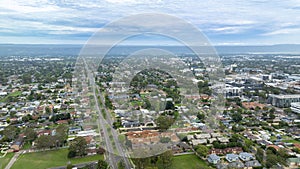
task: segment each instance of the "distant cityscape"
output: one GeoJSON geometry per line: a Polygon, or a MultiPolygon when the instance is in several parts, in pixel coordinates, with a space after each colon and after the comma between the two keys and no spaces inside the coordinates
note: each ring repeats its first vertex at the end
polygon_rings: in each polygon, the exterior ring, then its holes
{"type": "MultiPolygon", "coordinates": [[[[189,93],[182,90],[180,82],[169,72],[157,69],[146,69],[136,73],[128,85],[126,81],[114,79],[119,65],[130,52],[148,47],[122,47],[114,49],[103,59],[100,65],[93,65],[93,58],[87,57],[78,65],[77,54],[82,46],[76,45],[1,45],[0,65],[0,168],[70,168],[174,168],[178,169],[193,168],[207,169],[212,168],[224,169],[235,168],[283,168],[290,169],[300,167],[300,58],[293,45],[287,45],[267,47],[217,47],[225,75],[223,88],[224,104],[221,109],[211,109],[217,100],[209,74],[212,68],[206,68],[200,58],[184,47],[157,47],[166,50],[172,51],[176,54],[168,59],[160,59],[162,65],[171,65],[178,61],[185,65],[178,72],[190,72],[194,76],[184,79],[197,87],[198,93],[189,93]],[[217,129],[210,126],[212,121],[218,125],[217,129]],[[281,52],[282,48],[294,50],[281,52]]],[[[129,72],[123,71],[120,79],[129,76],[129,72]]],[[[127,70],[131,65],[124,63],[122,69],[127,70]]]]}

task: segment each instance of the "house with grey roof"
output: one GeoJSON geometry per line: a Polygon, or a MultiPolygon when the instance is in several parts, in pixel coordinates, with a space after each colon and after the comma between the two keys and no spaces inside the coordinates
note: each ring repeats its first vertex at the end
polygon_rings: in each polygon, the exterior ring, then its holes
{"type": "Polygon", "coordinates": [[[239,156],[236,154],[226,154],[226,157],[225,157],[227,161],[231,163],[232,162],[238,161],[239,160],[239,156]]]}
{"type": "Polygon", "coordinates": [[[239,158],[243,161],[249,161],[254,159],[253,155],[249,153],[246,152],[242,152],[239,154],[239,158]]]}
{"type": "Polygon", "coordinates": [[[209,163],[216,164],[220,162],[220,157],[219,156],[215,154],[210,154],[212,155],[209,155],[207,159],[209,163]]]}
{"type": "Polygon", "coordinates": [[[249,168],[252,167],[260,167],[261,165],[258,160],[251,160],[253,161],[249,161],[245,162],[245,167],[249,168]]]}
{"type": "Polygon", "coordinates": [[[231,168],[229,169],[234,168],[243,168],[246,166],[240,161],[235,161],[237,162],[233,162],[228,164],[228,168],[231,168]]]}

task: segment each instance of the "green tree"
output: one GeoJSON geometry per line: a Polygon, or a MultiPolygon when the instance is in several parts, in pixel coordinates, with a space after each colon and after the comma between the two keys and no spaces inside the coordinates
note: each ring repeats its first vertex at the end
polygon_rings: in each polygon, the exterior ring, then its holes
{"type": "Polygon", "coordinates": [[[67,169],[72,169],[73,167],[74,166],[70,163],[69,163],[66,168],[67,169]]]}
{"type": "Polygon", "coordinates": [[[26,128],[24,132],[25,137],[26,136],[25,140],[31,143],[33,141],[37,138],[37,133],[32,129],[34,128],[26,128]]]}
{"type": "Polygon", "coordinates": [[[261,164],[263,162],[264,152],[265,151],[261,148],[257,148],[256,157],[256,158],[261,164]]]}
{"type": "Polygon", "coordinates": [[[145,98],[147,99],[144,99],[144,103],[145,102],[142,107],[145,109],[150,109],[151,108],[151,104],[149,100],[150,99],[145,98]]]}
{"type": "Polygon", "coordinates": [[[275,120],[275,117],[274,112],[272,112],[269,114],[269,118],[273,120],[274,118],[275,120]]]}
{"type": "Polygon", "coordinates": [[[108,163],[106,161],[102,160],[98,160],[97,169],[107,169],[108,167],[108,163]]]}
{"type": "Polygon", "coordinates": [[[166,116],[160,115],[155,121],[156,125],[158,126],[159,130],[164,131],[165,131],[173,124],[174,120],[173,118],[166,116]]]}
{"type": "Polygon", "coordinates": [[[51,108],[47,106],[45,109],[46,113],[47,114],[51,114],[52,113],[51,108]]]}
{"type": "Polygon", "coordinates": [[[19,129],[15,126],[10,125],[8,126],[3,130],[3,134],[7,139],[11,141],[15,139],[17,136],[19,132],[19,129]]]}
{"type": "Polygon", "coordinates": [[[69,152],[68,157],[70,158],[74,157],[79,156],[81,157],[86,155],[87,153],[87,143],[84,137],[77,137],[72,141],[71,142],[69,148],[69,152]]]}
{"type": "Polygon", "coordinates": [[[196,151],[198,155],[200,155],[202,157],[206,157],[208,153],[209,150],[207,146],[203,145],[197,145],[195,148],[196,151]]]}
{"type": "Polygon", "coordinates": [[[205,119],[205,114],[201,113],[198,113],[197,116],[198,119],[202,121],[203,120],[205,119]]]}
{"type": "Polygon", "coordinates": [[[36,143],[36,147],[39,149],[43,149],[50,148],[54,147],[54,140],[52,136],[48,135],[41,135],[41,136],[37,138],[36,143]]]}
{"type": "Polygon", "coordinates": [[[174,102],[168,101],[166,103],[166,110],[174,110],[175,108],[174,104],[172,103],[174,102]]]}
{"type": "Polygon", "coordinates": [[[55,136],[57,141],[58,139],[59,146],[64,145],[65,141],[66,142],[68,135],[68,126],[64,125],[59,125],[56,129],[56,134],[55,136]]]}
{"type": "Polygon", "coordinates": [[[143,169],[147,167],[148,164],[149,166],[150,159],[148,158],[135,158],[133,159],[134,163],[135,164],[137,169],[143,169]]]}
{"type": "Polygon", "coordinates": [[[292,112],[291,108],[287,108],[283,110],[285,111],[284,112],[287,114],[293,113],[292,112]]]}
{"type": "Polygon", "coordinates": [[[171,150],[169,150],[165,152],[160,155],[159,158],[161,160],[163,169],[169,169],[171,167],[172,163],[173,154],[171,150]]]}
{"type": "Polygon", "coordinates": [[[230,116],[232,116],[232,120],[236,122],[240,122],[242,119],[243,118],[240,112],[235,112],[237,113],[234,113],[230,116]]]}
{"type": "Polygon", "coordinates": [[[123,161],[120,161],[118,164],[118,169],[125,169],[125,165],[123,161]]]}

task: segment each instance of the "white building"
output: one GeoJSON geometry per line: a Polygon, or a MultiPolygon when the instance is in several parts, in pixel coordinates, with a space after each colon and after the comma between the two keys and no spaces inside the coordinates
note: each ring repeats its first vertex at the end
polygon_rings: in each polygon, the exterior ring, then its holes
{"type": "Polygon", "coordinates": [[[225,94],[226,98],[230,98],[239,97],[242,95],[243,90],[244,89],[240,87],[236,87],[226,84],[225,90],[225,94]]]}
{"type": "Polygon", "coordinates": [[[290,107],[293,112],[296,113],[300,113],[300,102],[293,102],[295,103],[291,103],[291,107],[290,107]]]}
{"type": "Polygon", "coordinates": [[[278,95],[270,94],[268,98],[268,103],[272,104],[274,106],[283,108],[284,107],[290,107],[291,105],[291,103],[296,102],[300,102],[300,96],[299,94],[291,95],[278,95]]]}

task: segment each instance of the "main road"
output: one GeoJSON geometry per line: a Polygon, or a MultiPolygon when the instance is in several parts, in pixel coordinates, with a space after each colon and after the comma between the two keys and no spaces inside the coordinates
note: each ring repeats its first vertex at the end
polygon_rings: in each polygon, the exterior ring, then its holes
{"type": "Polygon", "coordinates": [[[85,58],[84,60],[85,68],[87,73],[90,84],[92,88],[93,94],[95,101],[96,110],[98,113],[99,121],[103,134],[105,140],[105,144],[108,155],[108,161],[111,167],[111,168],[116,169],[119,167],[117,165],[120,158],[124,163],[126,169],[131,169],[133,168],[124,150],[119,141],[118,137],[118,133],[112,127],[112,120],[111,115],[107,108],[105,106],[105,101],[102,94],[101,93],[98,86],[96,85],[94,76],[93,75],[87,64],[85,58]],[[118,156],[113,153],[114,151],[113,147],[109,138],[109,134],[106,127],[108,127],[104,124],[109,124],[107,125],[111,128],[110,132],[113,137],[113,141],[115,144],[119,156],[118,156]],[[103,116],[99,107],[99,105],[97,97],[97,93],[100,93],[99,94],[103,107],[104,110],[106,114],[106,120],[103,116]],[[97,89],[99,91],[97,92],[96,91],[97,89]]]}

